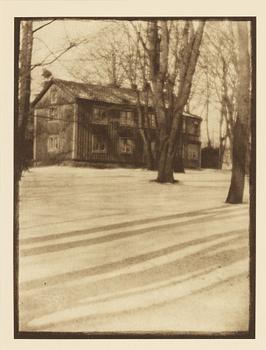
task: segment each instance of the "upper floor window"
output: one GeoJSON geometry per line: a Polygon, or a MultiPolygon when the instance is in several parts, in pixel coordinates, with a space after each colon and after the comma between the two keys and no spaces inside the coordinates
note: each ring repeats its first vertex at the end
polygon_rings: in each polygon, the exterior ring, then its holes
{"type": "Polygon", "coordinates": [[[119,145],[120,153],[132,154],[134,150],[134,143],[132,139],[131,138],[121,137],[119,140],[119,145]]]}
{"type": "Polygon", "coordinates": [[[97,153],[106,153],[107,151],[107,144],[106,140],[103,135],[93,134],[92,137],[92,152],[97,153]]]}
{"type": "Polygon", "coordinates": [[[98,108],[93,108],[92,121],[96,123],[107,123],[107,119],[104,109],[98,108]]]}
{"type": "Polygon", "coordinates": [[[194,122],[193,120],[194,133],[195,135],[199,135],[200,131],[200,125],[199,121],[195,120],[194,122]]]}
{"type": "Polygon", "coordinates": [[[188,133],[191,134],[198,136],[199,136],[200,132],[200,122],[197,120],[190,120],[188,126],[188,133]]]}
{"type": "Polygon", "coordinates": [[[134,116],[132,111],[121,111],[120,114],[120,123],[121,125],[130,126],[134,126],[134,116]]]}
{"type": "Polygon", "coordinates": [[[48,137],[47,146],[48,152],[59,152],[61,148],[61,146],[60,137],[57,135],[51,135],[48,137]]]}
{"type": "Polygon", "coordinates": [[[58,111],[56,107],[53,107],[49,109],[49,117],[48,121],[54,121],[59,119],[59,116],[58,111]]]}
{"type": "Polygon", "coordinates": [[[157,123],[155,114],[153,113],[148,113],[147,117],[145,114],[144,121],[144,127],[147,128],[155,128],[157,127],[157,123]]]}
{"type": "Polygon", "coordinates": [[[57,103],[57,91],[56,89],[52,87],[50,90],[50,103],[52,104],[57,103]]]}
{"type": "Polygon", "coordinates": [[[156,118],[155,114],[151,113],[149,113],[149,123],[151,128],[156,128],[156,118]]]}

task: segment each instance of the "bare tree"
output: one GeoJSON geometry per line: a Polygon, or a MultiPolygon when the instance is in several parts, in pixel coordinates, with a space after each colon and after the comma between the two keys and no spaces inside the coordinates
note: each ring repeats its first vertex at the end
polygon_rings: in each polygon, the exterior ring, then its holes
{"type": "Polygon", "coordinates": [[[210,22],[206,27],[205,34],[203,39],[201,60],[201,64],[206,66],[208,74],[208,83],[212,102],[216,109],[220,110],[219,129],[219,167],[221,168],[223,164],[223,158],[226,147],[229,141],[230,150],[232,153],[233,145],[233,130],[236,117],[236,100],[237,90],[238,72],[239,70],[237,58],[237,47],[238,39],[235,33],[235,27],[236,23],[230,22],[226,22],[222,23],[218,22],[210,22]]]}
{"type": "MultiPolygon", "coordinates": [[[[149,116],[151,95],[150,85],[148,79],[148,59],[147,54],[140,41],[140,36],[137,30],[137,36],[130,32],[130,27],[124,25],[123,28],[127,41],[123,55],[123,59],[121,61],[126,77],[130,83],[131,88],[135,91],[137,104],[138,127],[143,141],[146,161],[146,166],[148,170],[154,170],[157,166],[157,156],[156,154],[158,139],[156,130],[152,130],[151,120],[149,116]],[[151,146],[153,141],[155,145],[155,149],[151,146]]],[[[156,115],[153,115],[155,119],[155,125],[157,125],[156,115]]],[[[133,25],[135,30],[137,28],[133,25]]]]}
{"type": "Polygon", "coordinates": [[[249,127],[251,103],[250,100],[250,81],[251,77],[250,72],[249,35],[249,28],[247,22],[238,22],[237,26],[239,42],[238,50],[239,80],[237,91],[237,116],[233,132],[233,162],[231,182],[226,202],[234,204],[242,203],[243,199],[246,167],[246,160],[249,138],[249,127]]]}
{"type": "MultiPolygon", "coordinates": [[[[14,237],[16,244],[15,246],[18,247],[19,221],[19,184],[25,163],[24,147],[25,143],[25,135],[29,112],[30,106],[31,78],[30,68],[31,68],[32,41],[33,36],[32,27],[32,21],[21,21],[21,28],[17,28],[19,32],[17,38],[19,38],[21,33],[21,46],[18,39],[16,43],[16,49],[19,54],[19,62],[17,62],[17,70],[19,81],[19,85],[17,88],[18,93],[16,98],[17,106],[15,111],[14,126],[14,154],[15,158],[14,167],[14,237]]],[[[18,266],[16,266],[16,271],[18,271],[18,266]]]]}
{"type": "Polygon", "coordinates": [[[142,41],[149,58],[149,70],[152,95],[158,121],[159,133],[159,148],[158,171],[157,181],[162,183],[167,182],[174,183],[174,178],[173,173],[177,150],[180,149],[180,137],[182,126],[182,115],[190,93],[192,81],[196,66],[205,23],[204,21],[199,22],[196,31],[194,25],[191,21],[185,21],[181,32],[178,26],[174,32],[175,44],[175,49],[171,53],[171,48],[173,29],[172,23],[164,20],[159,21],[153,20],[147,24],[147,47],[142,39],[142,41]],[[178,69],[172,69],[172,67],[178,67],[178,69]]]}
{"type": "Polygon", "coordinates": [[[25,156],[24,151],[26,127],[27,127],[30,109],[31,80],[31,62],[32,50],[33,38],[32,21],[23,21],[21,24],[21,45],[19,57],[19,100],[18,98],[19,106],[19,112],[15,119],[16,123],[15,122],[16,145],[15,153],[16,157],[16,176],[18,181],[20,180],[22,173],[23,168],[25,165],[25,156]]]}
{"type": "Polygon", "coordinates": [[[84,82],[97,83],[116,87],[120,87],[125,84],[126,77],[121,61],[123,57],[125,40],[123,36],[123,29],[117,21],[110,23],[106,20],[106,26],[97,32],[97,36],[92,38],[90,35],[90,41],[86,43],[89,45],[84,45],[77,56],[71,68],[71,72],[72,76],[84,82]]]}

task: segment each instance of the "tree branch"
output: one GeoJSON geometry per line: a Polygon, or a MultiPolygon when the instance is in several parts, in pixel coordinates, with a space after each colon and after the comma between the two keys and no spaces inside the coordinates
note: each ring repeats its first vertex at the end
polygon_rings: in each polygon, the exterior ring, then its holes
{"type": "Polygon", "coordinates": [[[37,67],[41,66],[45,66],[49,65],[53,63],[57,60],[64,54],[73,48],[76,47],[81,44],[87,41],[85,40],[83,40],[77,43],[70,43],[70,45],[59,54],[57,55],[48,47],[44,41],[38,38],[46,47],[50,53],[50,54],[54,56],[54,58],[47,62],[46,63],[44,59],[42,62],[36,64],[31,67],[31,70],[35,69],[37,67]]]}
{"type": "Polygon", "coordinates": [[[34,30],[33,29],[33,33],[34,33],[43,28],[47,26],[57,20],[55,19],[54,19],[50,21],[49,22],[42,25],[38,27],[34,30]]]}

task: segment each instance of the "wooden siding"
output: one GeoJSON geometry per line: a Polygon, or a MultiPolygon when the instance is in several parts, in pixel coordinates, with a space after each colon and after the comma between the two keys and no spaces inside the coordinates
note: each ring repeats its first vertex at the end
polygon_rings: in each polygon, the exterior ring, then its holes
{"type": "MultiPolygon", "coordinates": [[[[100,162],[107,162],[135,164],[141,164],[142,156],[142,149],[140,145],[140,136],[136,131],[136,127],[125,126],[121,126],[119,122],[120,111],[128,110],[128,107],[120,108],[116,106],[109,106],[101,104],[92,103],[87,101],[79,101],[78,106],[78,117],[77,140],[77,160],[83,161],[100,162]],[[119,137],[127,137],[132,139],[135,145],[134,150],[132,154],[124,154],[119,151],[119,137]],[[102,135],[106,141],[106,153],[93,152],[93,135],[102,135]],[[106,108],[107,119],[107,123],[95,123],[92,118],[93,112],[93,108],[106,108]]],[[[135,111],[133,109],[134,114],[135,116],[135,111]]]]}
{"type": "Polygon", "coordinates": [[[183,131],[183,135],[184,149],[183,153],[184,157],[184,166],[188,168],[200,168],[201,166],[201,143],[200,139],[201,131],[200,125],[201,127],[201,121],[199,118],[195,118],[186,116],[184,119],[185,121],[185,127],[183,131]],[[194,145],[195,149],[197,149],[197,157],[196,159],[192,159],[189,155],[189,145],[194,145]],[[194,123],[198,123],[198,128],[195,129],[194,124],[194,123]]]}
{"type": "MultiPolygon", "coordinates": [[[[143,140],[137,127],[137,119],[136,110],[132,106],[124,105],[115,105],[80,99],[75,100],[73,97],[55,85],[51,86],[42,97],[35,105],[35,124],[34,157],[37,162],[41,161],[47,163],[58,162],[64,160],[71,160],[93,162],[131,164],[134,166],[143,165],[145,160],[143,140]],[[125,153],[121,152],[119,146],[119,138],[130,138],[134,143],[134,148],[132,153],[125,153]],[[54,136],[58,135],[61,143],[61,150],[56,152],[50,151],[49,153],[47,148],[48,139],[50,135],[54,136]],[[106,141],[106,152],[97,151],[93,150],[93,135],[102,135],[106,141]],[[120,113],[123,111],[132,111],[135,121],[135,125],[121,125],[120,120],[120,113]],[[93,120],[93,107],[105,110],[105,117],[101,120],[93,120]],[[53,108],[55,109],[58,119],[52,121],[48,119],[53,108]]],[[[184,119],[185,123],[183,131],[184,149],[184,163],[185,167],[189,167],[196,168],[200,167],[200,149],[201,145],[200,140],[200,119],[187,116],[184,119]],[[197,159],[190,159],[188,155],[188,144],[195,144],[198,148],[198,155],[197,159]],[[197,131],[195,127],[195,121],[199,126],[197,131]]],[[[153,129],[151,134],[155,134],[155,129],[153,129]]]]}
{"type": "Polygon", "coordinates": [[[188,140],[184,143],[184,163],[185,167],[190,168],[199,168],[201,165],[201,143],[199,142],[195,142],[188,140]],[[194,149],[197,154],[196,158],[194,160],[190,155],[189,148],[191,147],[192,145],[194,149]]]}
{"type": "Polygon", "coordinates": [[[35,108],[35,128],[36,126],[34,145],[35,143],[35,161],[37,162],[41,161],[47,163],[51,163],[67,159],[71,159],[72,153],[72,136],[73,132],[74,110],[74,105],[70,104],[65,105],[57,105],[56,107],[58,115],[58,120],[49,121],[50,111],[50,107],[42,108],[35,108]],[[48,138],[53,135],[59,136],[61,148],[58,152],[48,152],[48,138]]]}

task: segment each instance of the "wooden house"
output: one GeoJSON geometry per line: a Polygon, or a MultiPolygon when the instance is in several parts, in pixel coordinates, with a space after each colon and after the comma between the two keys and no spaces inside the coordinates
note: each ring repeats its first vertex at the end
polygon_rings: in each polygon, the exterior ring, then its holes
{"type": "MultiPolygon", "coordinates": [[[[143,166],[145,161],[145,151],[137,120],[137,98],[134,90],[122,88],[118,88],[73,82],[56,79],[51,79],[36,98],[32,105],[34,109],[34,130],[33,151],[35,164],[51,164],[65,161],[82,162],[101,165],[114,164],[133,166],[143,166]]],[[[183,137],[183,154],[185,167],[191,167],[196,168],[200,167],[201,144],[200,139],[200,130],[201,118],[184,112],[183,137]]],[[[148,108],[150,134],[155,136],[156,128],[156,119],[151,103],[148,108]]]]}

